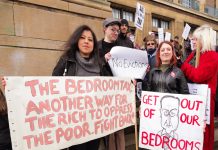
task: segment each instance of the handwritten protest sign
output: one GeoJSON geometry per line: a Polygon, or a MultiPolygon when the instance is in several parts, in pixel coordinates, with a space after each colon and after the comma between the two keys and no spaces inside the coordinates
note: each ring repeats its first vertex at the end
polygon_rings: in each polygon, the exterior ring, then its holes
{"type": "Polygon", "coordinates": [[[188,36],[191,29],[191,27],[186,23],[185,27],[182,34],[183,39],[185,39],[186,40],[188,36]]]}
{"type": "Polygon", "coordinates": [[[128,77],[138,79],[144,79],[145,75],[146,75],[146,71],[148,64],[147,52],[146,51],[142,51],[135,49],[118,46],[114,47],[113,47],[110,52],[112,58],[110,59],[108,63],[109,63],[111,70],[114,76],[124,77],[128,77]]]}
{"type": "Polygon", "coordinates": [[[200,84],[188,83],[189,90],[190,94],[196,95],[200,95],[204,97],[205,97],[206,101],[206,111],[205,109],[206,123],[209,124],[210,124],[210,89],[207,84],[200,84]]]}
{"type": "Polygon", "coordinates": [[[211,39],[213,46],[216,46],[217,45],[216,41],[217,43],[217,38],[216,31],[214,30],[210,31],[213,32],[211,34],[211,36],[212,34],[211,39]]]}
{"type": "Polygon", "coordinates": [[[135,27],[136,27],[141,30],[143,29],[144,21],[145,13],[145,9],[143,5],[137,2],[136,10],[135,17],[135,23],[134,21],[135,27]]]}
{"type": "Polygon", "coordinates": [[[196,149],[201,150],[203,146],[203,131],[205,103],[205,98],[198,95],[186,95],[166,93],[150,92],[142,91],[141,108],[140,124],[139,141],[139,147],[144,148],[155,150],[165,149],[174,150],[183,149],[190,150],[194,150],[196,149]]]}
{"type": "Polygon", "coordinates": [[[170,41],[171,39],[171,33],[167,32],[165,32],[165,41],[170,41]]]}
{"type": "Polygon", "coordinates": [[[158,39],[159,43],[163,42],[164,40],[164,29],[162,28],[158,28],[158,39]]]}
{"type": "Polygon", "coordinates": [[[134,86],[129,79],[124,79],[107,77],[6,77],[7,84],[6,89],[6,95],[8,107],[9,122],[13,147],[13,150],[53,150],[62,149],[74,145],[83,143],[107,135],[116,131],[135,124],[135,115],[134,86]]]}

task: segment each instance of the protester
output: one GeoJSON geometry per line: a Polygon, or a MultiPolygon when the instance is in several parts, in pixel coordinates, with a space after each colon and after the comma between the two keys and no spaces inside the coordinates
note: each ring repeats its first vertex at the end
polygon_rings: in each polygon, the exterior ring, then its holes
{"type": "MultiPolygon", "coordinates": [[[[91,28],[85,25],[81,25],[83,26],[78,27],[71,36],[68,40],[65,46],[65,51],[61,57],[60,58],[53,71],[52,75],[55,76],[99,76],[102,68],[99,62],[98,49],[96,36],[95,35],[91,28]]],[[[91,148],[93,150],[98,150],[99,146],[100,139],[96,139],[82,144],[72,146],[67,149],[69,150],[87,150],[91,148]]]]}
{"type": "Polygon", "coordinates": [[[1,89],[0,90],[0,150],[12,150],[12,148],[10,134],[8,119],[7,110],[7,106],[5,97],[1,89]]]}
{"type": "Polygon", "coordinates": [[[146,50],[148,54],[148,59],[150,67],[150,69],[154,68],[156,63],[156,59],[155,55],[156,57],[156,53],[157,43],[155,37],[152,35],[148,35],[148,36],[144,38],[145,46],[146,50]]]}
{"type": "Polygon", "coordinates": [[[119,20],[117,19],[112,18],[108,18],[103,21],[104,38],[98,42],[99,52],[100,59],[102,60],[103,65],[105,65],[105,71],[110,73],[111,77],[112,75],[112,73],[108,63],[107,62],[110,57],[111,57],[110,53],[109,53],[112,48],[112,47],[117,46],[117,41],[118,35],[120,31],[120,26],[121,24],[119,20]]]}
{"type": "Polygon", "coordinates": [[[188,87],[184,74],[177,66],[176,68],[176,58],[173,46],[170,42],[167,41],[161,42],[157,50],[156,58],[157,62],[156,63],[156,67],[151,70],[149,74],[149,78],[146,89],[150,91],[168,93],[189,94],[188,87]]]}
{"type": "Polygon", "coordinates": [[[173,44],[175,52],[177,59],[181,59],[183,55],[182,49],[182,45],[176,40],[174,40],[174,44],[173,44]]]}
{"type": "Polygon", "coordinates": [[[182,67],[181,68],[187,78],[191,81],[195,83],[204,84],[208,84],[209,88],[211,89],[210,102],[210,125],[206,125],[206,129],[205,129],[203,149],[206,150],[213,150],[214,148],[214,119],[215,99],[217,82],[218,64],[218,55],[215,51],[212,45],[216,45],[212,42],[212,29],[211,27],[207,25],[203,25],[195,30],[193,34],[193,40],[192,38],[193,48],[194,50],[185,61],[182,65],[182,67]],[[200,58],[198,67],[195,68],[196,54],[197,47],[199,47],[200,51],[200,58]]]}
{"type": "Polygon", "coordinates": [[[182,59],[184,60],[191,54],[192,50],[191,45],[191,41],[189,37],[184,41],[184,54],[182,59]]]}
{"type": "Polygon", "coordinates": [[[129,27],[128,22],[126,19],[123,19],[121,20],[120,33],[117,40],[117,44],[120,46],[128,47],[130,48],[134,48],[133,42],[131,41],[127,35],[129,27]]]}
{"type": "MultiPolygon", "coordinates": [[[[100,41],[98,42],[99,46],[99,51],[100,57],[103,61],[101,62],[105,63],[107,70],[109,72],[112,77],[113,75],[110,68],[108,61],[111,57],[110,51],[114,46],[118,46],[117,38],[120,31],[120,26],[121,24],[119,20],[112,18],[108,18],[103,21],[104,34],[104,38],[100,41]]],[[[125,141],[124,130],[121,130],[114,133],[113,133],[106,137],[106,149],[111,150],[125,150],[125,141]]]]}

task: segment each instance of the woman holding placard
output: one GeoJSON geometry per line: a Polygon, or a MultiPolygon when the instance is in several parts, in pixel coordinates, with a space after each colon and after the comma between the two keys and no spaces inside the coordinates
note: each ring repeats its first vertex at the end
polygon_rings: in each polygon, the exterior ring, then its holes
{"type": "Polygon", "coordinates": [[[203,25],[195,30],[193,34],[192,42],[194,51],[192,52],[182,65],[181,68],[188,80],[195,83],[204,84],[208,84],[209,88],[211,89],[210,102],[210,125],[206,125],[206,127],[204,137],[204,142],[203,149],[206,150],[213,150],[214,148],[214,120],[215,102],[216,88],[217,84],[218,64],[218,55],[215,51],[215,40],[213,40],[215,30],[214,32],[211,27],[207,25],[203,25]]]}
{"type": "MultiPolygon", "coordinates": [[[[53,71],[52,75],[55,76],[100,76],[101,67],[99,62],[98,53],[97,40],[95,35],[91,28],[85,25],[81,25],[83,26],[78,27],[68,40],[65,46],[65,50],[66,50],[62,56],[60,58],[53,71]]],[[[100,139],[96,139],[82,144],[72,146],[67,149],[69,150],[86,150],[90,149],[94,150],[98,150],[99,144],[100,139]]]]}
{"type": "Polygon", "coordinates": [[[175,53],[173,46],[170,42],[166,41],[164,41],[159,44],[156,55],[156,67],[151,70],[149,74],[149,77],[146,90],[157,92],[169,93],[188,94],[189,92],[187,83],[183,73],[176,65],[177,61],[175,53]]]}

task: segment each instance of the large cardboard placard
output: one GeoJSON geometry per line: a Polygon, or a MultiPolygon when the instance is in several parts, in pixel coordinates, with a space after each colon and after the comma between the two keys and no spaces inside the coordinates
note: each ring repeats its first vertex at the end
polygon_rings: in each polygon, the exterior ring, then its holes
{"type": "Polygon", "coordinates": [[[140,124],[139,143],[139,147],[144,148],[155,150],[162,150],[160,149],[169,150],[176,150],[180,149],[195,150],[201,150],[203,146],[203,131],[205,111],[205,106],[206,98],[196,95],[187,95],[164,93],[142,91],[141,108],[140,124]]]}
{"type": "Polygon", "coordinates": [[[106,77],[6,77],[6,96],[8,107],[9,122],[10,126],[13,150],[56,150],[83,143],[95,139],[99,138],[124,128],[135,124],[135,100],[134,85],[132,84],[130,79],[106,77]]]}

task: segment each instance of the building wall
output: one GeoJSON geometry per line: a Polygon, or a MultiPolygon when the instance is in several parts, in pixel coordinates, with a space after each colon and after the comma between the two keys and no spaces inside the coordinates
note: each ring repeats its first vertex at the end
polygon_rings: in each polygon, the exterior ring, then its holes
{"type": "MultiPolygon", "coordinates": [[[[142,46],[144,44],[143,43],[142,39],[146,36],[147,36],[149,31],[157,31],[157,28],[152,27],[152,16],[158,16],[161,18],[166,18],[171,21],[170,22],[170,26],[169,30],[165,30],[164,32],[167,32],[166,31],[171,33],[173,38],[176,34],[177,35],[181,37],[185,24],[186,23],[193,24],[194,26],[198,26],[202,25],[206,23],[210,25],[217,31],[218,31],[218,25],[217,27],[218,19],[213,18],[202,12],[197,11],[188,9],[189,8],[181,7],[182,6],[178,4],[178,1],[173,1],[176,3],[169,2],[165,0],[144,0],[139,2],[144,5],[146,11],[145,14],[144,28],[143,31],[137,31],[137,32],[140,37],[136,39],[139,39],[138,44],[139,42],[142,46]]],[[[125,5],[126,1],[124,0],[110,0],[111,3],[116,3],[121,5],[125,5]]],[[[138,1],[133,0],[132,1],[127,3],[128,7],[132,7],[135,8],[136,6],[136,2],[138,1]]],[[[181,42],[182,38],[180,38],[181,42]]]]}
{"type": "Polygon", "coordinates": [[[210,6],[211,7],[216,7],[216,0],[206,0],[206,5],[210,6]]]}
{"type": "MultiPolygon", "coordinates": [[[[63,50],[63,45],[75,28],[82,24],[88,24],[95,32],[99,41],[103,36],[102,21],[108,17],[112,17],[112,10],[109,6],[113,3],[117,5],[127,6],[131,8],[135,9],[137,0],[128,1],[124,0],[18,0],[14,1],[10,0],[1,0],[0,3],[0,69],[0,75],[51,75],[52,70],[63,50]]],[[[169,32],[171,32],[173,36],[177,35],[181,36],[185,22],[199,26],[206,23],[210,24],[218,32],[217,20],[203,13],[183,8],[177,4],[170,3],[166,1],[156,0],[144,0],[139,2],[145,6],[146,11],[143,31],[138,31],[139,41],[138,41],[141,45],[143,44],[142,39],[147,35],[149,31],[154,31],[158,29],[152,27],[151,20],[152,22],[152,15],[159,15],[167,18],[171,20],[169,32]]],[[[133,22],[129,23],[133,26],[133,22]]]]}
{"type": "Polygon", "coordinates": [[[103,35],[102,22],[104,18],[112,16],[111,9],[108,2],[102,1],[96,2],[91,1],[69,0],[70,1],[54,0],[22,0],[16,1],[2,0],[0,3],[0,58],[0,75],[51,75],[52,70],[62,52],[64,43],[68,38],[76,27],[83,24],[88,24],[94,30],[99,40],[103,35]]]}

